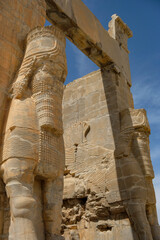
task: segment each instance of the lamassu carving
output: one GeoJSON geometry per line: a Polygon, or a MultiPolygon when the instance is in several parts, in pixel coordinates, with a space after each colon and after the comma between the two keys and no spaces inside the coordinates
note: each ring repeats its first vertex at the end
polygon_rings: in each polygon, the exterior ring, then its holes
{"type": "Polygon", "coordinates": [[[23,61],[11,90],[12,99],[6,124],[3,145],[3,156],[1,168],[3,175],[3,179],[6,185],[6,191],[10,201],[11,220],[9,232],[9,239],[16,240],[41,240],[60,239],[61,211],[63,187],[64,155],[62,117],[62,107],[63,85],[67,72],[65,52],[65,38],[62,32],[58,29],[54,27],[37,27],[28,34],[27,41],[27,45],[23,61]]]}

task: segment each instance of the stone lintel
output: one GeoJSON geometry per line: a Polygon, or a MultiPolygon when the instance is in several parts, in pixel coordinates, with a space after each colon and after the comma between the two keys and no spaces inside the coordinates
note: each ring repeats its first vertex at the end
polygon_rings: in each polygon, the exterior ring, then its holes
{"type": "MultiPolygon", "coordinates": [[[[67,38],[72,42],[86,55],[97,65],[101,68],[113,63],[118,66],[118,67],[124,74],[130,86],[131,84],[130,72],[128,54],[124,49],[119,43],[118,41],[111,36],[109,34],[103,27],[99,21],[91,11],[87,7],[81,0],[46,0],[47,6],[47,17],[49,21],[56,25],[62,30],[63,30],[67,38]]],[[[126,29],[127,32],[127,26],[126,29]]]]}

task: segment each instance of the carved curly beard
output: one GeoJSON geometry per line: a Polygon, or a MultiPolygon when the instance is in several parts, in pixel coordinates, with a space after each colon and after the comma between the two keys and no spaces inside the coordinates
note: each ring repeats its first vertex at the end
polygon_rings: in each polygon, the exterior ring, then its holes
{"type": "Polygon", "coordinates": [[[13,92],[12,97],[20,99],[18,98],[22,98],[23,95],[25,90],[26,90],[28,83],[27,79],[25,77],[23,80],[19,80],[14,83],[12,87],[13,88],[13,92]]]}

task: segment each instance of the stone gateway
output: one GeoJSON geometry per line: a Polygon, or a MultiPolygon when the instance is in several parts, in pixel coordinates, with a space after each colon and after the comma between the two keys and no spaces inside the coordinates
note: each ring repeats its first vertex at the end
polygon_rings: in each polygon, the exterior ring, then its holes
{"type": "Polygon", "coordinates": [[[134,103],[130,89],[132,84],[131,80],[129,63],[128,38],[132,37],[132,32],[119,16],[114,14],[109,24],[109,31],[105,30],[97,19],[81,0],[28,0],[4,1],[0,0],[0,74],[1,78],[0,85],[0,134],[0,239],[7,240],[148,240],[160,240],[160,229],[157,217],[156,202],[153,184],[154,173],[150,156],[149,139],[150,129],[145,109],[134,109],[134,103]],[[64,85],[67,74],[67,63],[65,51],[66,43],[66,37],[71,41],[85,54],[101,68],[97,71],[89,74],[68,84],[64,85]],[[53,26],[44,27],[46,17],[51,22],[53,26]]]}

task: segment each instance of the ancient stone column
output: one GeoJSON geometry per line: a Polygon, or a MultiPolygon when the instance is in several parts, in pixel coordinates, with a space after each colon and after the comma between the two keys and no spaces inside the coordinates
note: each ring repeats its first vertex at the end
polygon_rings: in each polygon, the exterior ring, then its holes
{"type": "MultiPolygon", "coordinates": [[[[5,123],[9,108],[8,90],[13,82],[15,75],[20,66],[23,59],[24,53],[25,42],[26,36],[29,31],[37,26],[43,26],[45,22],[46,16],[46,5],[45,0],[18,0],[14,1],[6,0],[0,0],[0,79],[1,77],[0,86],[0,162],[1,160],[1,153],[3,129],[5,123]]],[[[3,188],[0,187],[0,198],[5,200],[1,202],[1,208],[0,213],[3,217],[4,214],[5,223],[4,226],[1,225],[3,221],[1,218],[0,225],[0,238],[6,240],[5,237],[8,230],[8,223],[9,217],[7,204],[7,199],[5,193],[3,192],[3,188]]],[[[0,186],[4,185],[0,182],[0,186]]]]}
{"type": "Polygon", "coordinates": [[[158,240],[160,235],[156,209],[156,202],[154,190],[152,180],[154,178],[154,174],[151,160],[150,156],[149,139],[150,129],[145,109],[134,109],[130,108],[124,110],[120,113],[121,121],[121,131],[119,139],[119,143],[116,149],[115,154],[122,175],[119,181],[121,180],[120,191],[125,193],[122,198],[126,211],[130,219],[131,223],[133,223],[135,229],[140,240],[142,239],[149,240],[158,240]]]}
{"type": "Polygon", "coordinates": [[[62,32],[55,27],[37,27],[28,34],[25,55],[16,79],[12,87],[12,99],[8,117],[5,129],[5,135],[3,141],[3,156],[1,168],[3,173],[3,179],[6,186],[7,194],[10,200],[11,222],[9,232],[9,240],[43,240],[60,239],[61,210],[63,187],[64,155],[62,119],[62,107],[63,85],[67,72],[65,50],[65,38],[62,32]]]}
{"type": "Polygon", "coordinates": [[[8,111],[8,89],[12,83],[16,73],[22,61],[24,54],[25,39],[28,32],[32,29],[38,26],[43,26],[45,22],[46,16],[46,5],[45,0],[18,0],[14,1],[6,0],[0,0],[0,60],[0,75],[1,79],[0,84],[0,107],[1,111],[0,118],[0,145],[1,143],[1,137],[3,125],[5,121],[5,117],[8,111]]]}

